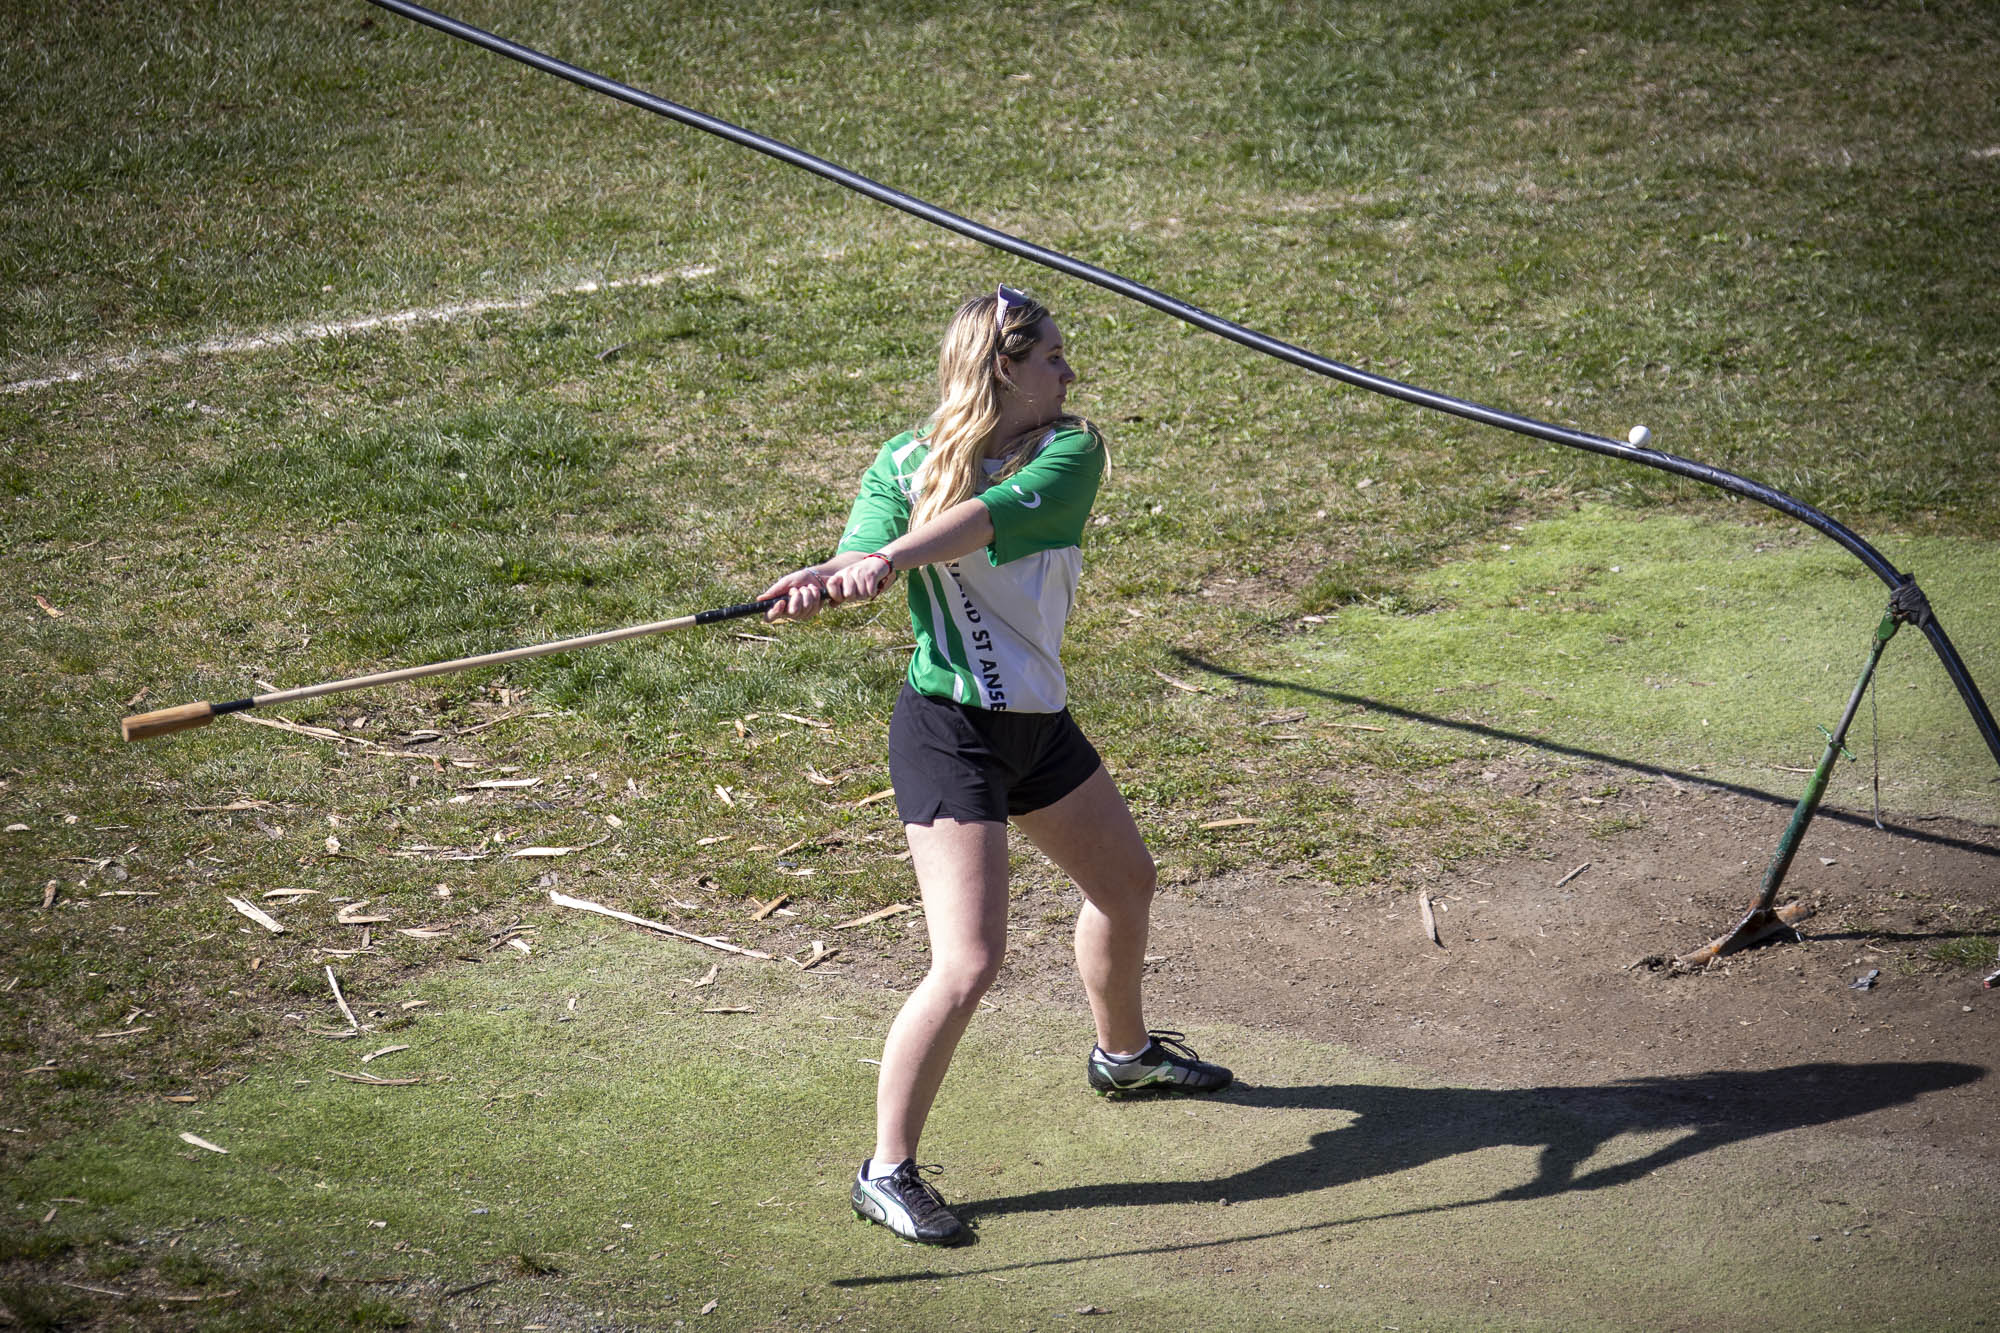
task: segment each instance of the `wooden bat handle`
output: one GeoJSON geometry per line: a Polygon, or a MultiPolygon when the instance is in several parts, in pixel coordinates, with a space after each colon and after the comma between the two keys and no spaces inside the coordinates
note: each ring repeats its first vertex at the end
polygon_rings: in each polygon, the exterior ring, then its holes
{"type": "Polygon", "coordinates": [[[599,645],[696,625],[705,625],[762,613],[786,599],[783,595],[722,607],[663,621],[593,634],[548,643],[290,689],[221,703],[198,702],[121,719],[121,730],[126,742],[145,739],[205,725],[221,714],[423,678],[599,645]]]}
{"type": "Polygon", "coordinates": [[[216,715],[214,706],[208,702],[196,702],[123,718],[120,725],[123,739],[128,742],[146,739],[208,724],[216,715]]]}

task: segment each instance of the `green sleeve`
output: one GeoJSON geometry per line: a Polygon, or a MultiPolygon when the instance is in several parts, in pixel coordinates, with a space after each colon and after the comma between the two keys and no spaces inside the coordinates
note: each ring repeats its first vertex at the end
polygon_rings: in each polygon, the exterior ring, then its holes
{"type": "Polygon", "coordinates": [[[1101,439],[1091,429],[1067,429],[1055,435],[1034,459],[1013,475],[987,488],[978,498],[987,506],[996,533],[987,551],[994,566],[1042,551],[1079,545],[1104,471],[1105,452],[1101,439]]]}
{"type": "Polygon", "coordinates": [[[910,436],[906,434],[886,443],[864,475],[859,493],[852,505],[845,529],[835,552],[875,552],[908,530],[912,504],[906,488],[908,474],[914,474],[916,460],[921,458],[921,449],[911,456],[907,475],[900,466],[896,455],[910,443],[910,436]]]}

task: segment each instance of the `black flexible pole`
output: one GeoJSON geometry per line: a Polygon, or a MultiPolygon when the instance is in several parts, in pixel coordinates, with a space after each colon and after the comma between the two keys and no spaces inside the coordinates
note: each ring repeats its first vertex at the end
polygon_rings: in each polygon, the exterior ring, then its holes
{"type": "MultiPolygon", "coordinates": [[[[1820,531],[1849,551],[1894,591],[1912,582],[1864,539],[1819,510],[1770,487],[1725,470],[1674,455],[1562,427],[1362,371],[1220,317],[1117,274],[967,219],[781,142],[642,91],[405,0],[369,0],[381,8],[565,80],[769,156],[986,245],[1106,289],[1209,332],[1307,370],[1382,395],[1543,440],[1629,461],[1708,484],[1765,504],[1820,531]]],[[[1920,622],[1996,761],[2000,764],[2000,730],[1976,685],[1934,615],[1920,622]]]]}

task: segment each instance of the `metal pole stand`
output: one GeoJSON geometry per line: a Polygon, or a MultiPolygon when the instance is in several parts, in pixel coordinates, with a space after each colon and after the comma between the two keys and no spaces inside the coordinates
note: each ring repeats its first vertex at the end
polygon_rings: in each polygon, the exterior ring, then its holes
{"type": "Polygon", "coordinates": [[[1788,932],[1815,912],[1813,905],[1800,899],[1775,910],[1773,905],[1798,846],[1819,805],[1835,761],[1845,751],[1843,743],[1886,646],[1904,622],[1921,624],[1930,617],[1928,603],[1912,578],[1908,578],[1895,590],[1876,630],[1869,655],[1836,729],[1827,733],[1827,745],[1766,870],[1760,894],[1743,918],[1729,931],[1696,950],[1673,960],[1676,970],[1696,970],[1783,932],[1788,932]]]}

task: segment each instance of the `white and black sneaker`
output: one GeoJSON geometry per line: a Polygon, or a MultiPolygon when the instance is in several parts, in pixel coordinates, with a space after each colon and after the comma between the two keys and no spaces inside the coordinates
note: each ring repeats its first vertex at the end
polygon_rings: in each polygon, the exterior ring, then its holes
{"type": "Polygon", "coordinates": [[[852,1206],[860,1219],[886,1226],[896,1234],[917,1243],[947,1246],[959,1244],[969,1238],[969,1231],[945,1205],[940,1195],[923,1177],[924,1173],[935,1174],[942,1169],[934,1166],[918,1167],[912,1159],[906,1159],[887,1176],[872,1180],[867,1177],[867,1161],[856,1176],[851,1195],[852,1206]]]}
{"type": "Polygon", "coordinates": [[[1210,1093],[1226,1088],[1233,1080],[1233,1073],[1225,1067],[1200,1061],[1196,1052],[1186,1045],[1180,1032],[1152,1031],[1146,1049],[1128,1060],[1116,1060],[1095,1046],[1086,1065],[1089,1085],[1102,1096],[1113,1097],[1140,1094],[1181,1093],[1210,1093]]]}

